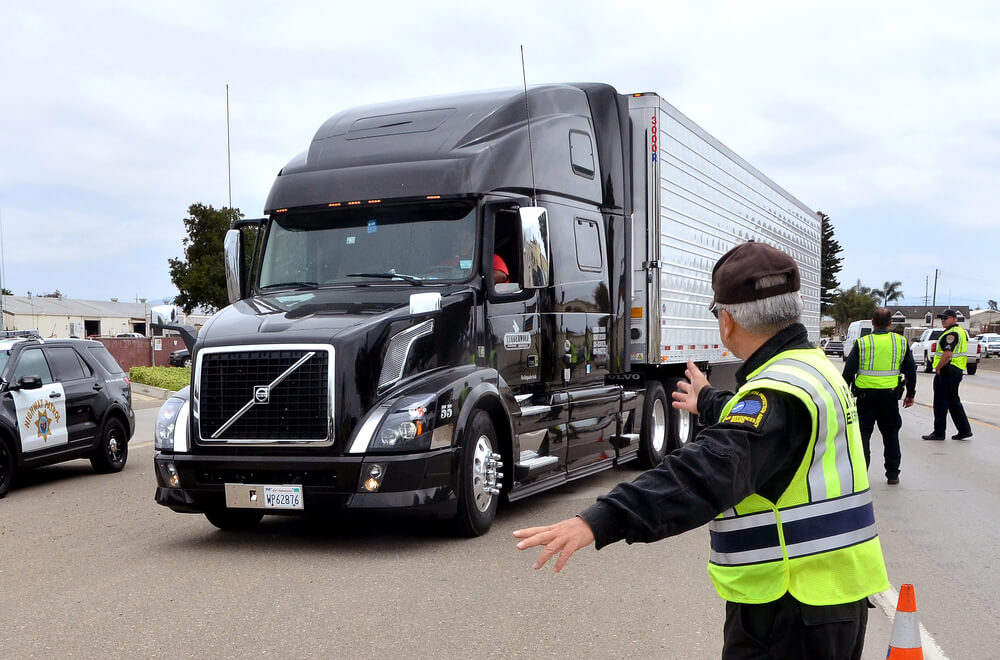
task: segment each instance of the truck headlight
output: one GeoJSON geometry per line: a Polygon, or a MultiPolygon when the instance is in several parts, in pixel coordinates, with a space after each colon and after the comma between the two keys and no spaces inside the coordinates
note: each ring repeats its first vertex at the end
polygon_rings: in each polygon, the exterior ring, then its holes
{"type": "Polygon", "coordinates": [[[187,423],[188,401],[177,397],[170,397],[161,407],[158,413],[154,427],[154,449],[161,451],[187,451],[187,423]]]}
{"type": "Polygon", "coordinates": [[[435,396],[403,397],[394,404],[390,412],[381,423],[369,446],[369,451],[386,452],[425,450],[430,448],[433,434],[436,413],[435,396]]]}

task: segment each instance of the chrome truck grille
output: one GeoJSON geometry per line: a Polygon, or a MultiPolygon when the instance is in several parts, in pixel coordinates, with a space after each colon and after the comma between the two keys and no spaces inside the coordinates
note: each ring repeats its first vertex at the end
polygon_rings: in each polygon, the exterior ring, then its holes
{"type": "Polygon", "coordinates": [[[200,444],[238,444],[257,445],[280,444],[332,444],[333,412],[333,349],[328,345],[270,345],[249,347],[207,348],[200,351],[196,367],[197,383],[193,398],[198,423],[200,444]]]}

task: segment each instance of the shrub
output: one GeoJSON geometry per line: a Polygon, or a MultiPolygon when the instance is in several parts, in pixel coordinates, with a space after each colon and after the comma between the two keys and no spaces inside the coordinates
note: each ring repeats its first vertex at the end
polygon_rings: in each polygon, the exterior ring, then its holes
{"type": "Polygon", "coordinates": [[[129,377],[132,382],[166,389],[172,391],[176,391],[190,384],[191,374],[190,368],[184,367],[153,367],[138,366],[130,368],[129,377]]]}

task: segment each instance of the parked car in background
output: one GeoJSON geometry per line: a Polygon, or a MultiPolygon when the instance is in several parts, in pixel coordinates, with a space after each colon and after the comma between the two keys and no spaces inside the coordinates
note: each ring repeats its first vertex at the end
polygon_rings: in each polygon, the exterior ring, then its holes
{"type": "Polygon", "coordinates": [[[127,375],[104,346],[99,342],[75,339],[43,339],[37,336],[13,336],[5,332],[0,337],[0,498],[6,494],[16,473],[23,470],[87,457],[98,473],[120,472],[126,464],[129,443],[135,428],[130,382],[127,375]]]}
{"type": "Polygon", "coordinates": [[[994,333],[984,333],[977,337],[982,348],[982,353],[983,357],[989,357],[1000,356],[1000,334],[994,333]]]}
{"type": "MultiPolygon", "coordinates": [[[[933,371],[933,363],[937,340],[943,332],[945,328],[928,328],[915,340],[911,344],[910,350],[916,363],[923,364],[924,372],[929,373],[933,371]]],[[[966,370],[969,375],[974,375],[978,368],[978,363],[983,351],[983,346],[977,338],[968,338],[967,343],[967,365],[966,370]]]]}
{"type": "Polygon", "coordinates": [[[191,359],[189,349],[180,349],[172,352],[169,357],[169,364],[173,366],[191,367],[191,359]]]}
{"type": "Polygon", "coordinates": [[[844,355],[844,344],[842,341],[830,339],[823,348],[826,355],[835,355],[843,357],[844,355]]]}
{"type": "Polygon", "coordinates": [[[113,336],[116,338],[146,338],[142,333],[134,332],[121,332],[123,333],[118,333],[113,336]]]}

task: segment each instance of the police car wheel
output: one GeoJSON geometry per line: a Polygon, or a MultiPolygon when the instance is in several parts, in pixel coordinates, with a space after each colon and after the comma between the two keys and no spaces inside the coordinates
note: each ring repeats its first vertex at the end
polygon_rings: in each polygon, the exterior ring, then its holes
{"type": "Polygon", "coordinates": [[[256,528],[263,517],[263,513],[250,509],[233,509],[223,508],[221,509],[213,509],[205,512],[205,516],[210,523],[221,530],[230,531],[247,531],[256,528]]]}
{"type": "Polygon", "coordinates": [[[967,371],[968,375],[975,375],[977,371],[978,367],[978,363],[971,363],[971,362],[967,364],[967,371]]]}
{"type": "Polygon", "coordinates": [[[191,358],[189,357],[188,357],[183,360],[183,366],[186,367],[190,368],[192,364],[191,358]]]}
{"type": "Polygon", "coordinates": [[[4,496],[10,488],[14,474],[14,458],[13,454],[4,440],[0,440],[0,499],[4,496]]]}
{"type": "Polygon", "coordinates": [[[487,532],[495,519],[500,495],[498,491],[501,485],[499,457],[499,446],[491,419],[485,411],[480,410],[474,413],[464,432],[460,460],[458,479],[458,512],[452,523],[452,530],[460,536],[478,536],[487,532]]]}
{"type": "Polygon", "coordinates": [[[105,424],[98,447],[90,460],[95,471],[99,473],[109,473],[120,472],[126,464],[128,453],[127,437],[123,426],[117,419],[111,418],[105,424]]]}
{"type": "Polygon", "coordinates": [[[639,458],[644,467],[656,467],[663,459],[669,451],[669,433],[670,407],[663,387],[658,381],[649,381],[646,391],[642,415],[642,424],[640,436],[639,458]]]}

